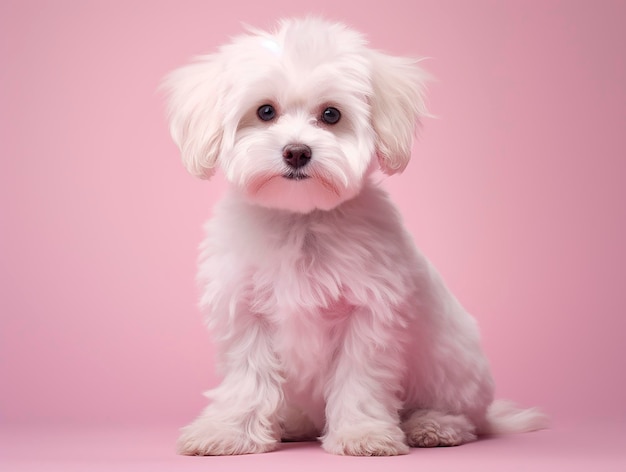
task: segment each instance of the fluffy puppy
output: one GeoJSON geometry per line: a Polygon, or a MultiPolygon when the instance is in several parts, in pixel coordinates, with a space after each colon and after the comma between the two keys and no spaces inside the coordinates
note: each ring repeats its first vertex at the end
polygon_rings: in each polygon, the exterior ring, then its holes
{"type": "Polygon", "coordinates": [[[201,250],[199,277],[202,290],[201,305],[215,340],[224,381],[207,395],[212,401],[199,418],[183,429],[178,445],[180,454],[211,455],[258,453],[275,449],[282,440],[320,440],[326,452],[350,455],[392,455],[408,453],[410,446],[456,446],[486,434],[537,429],[544,425],[544,417],[535,410],[519,410],[503,402],[493,402],[493,384],[487,360],[481,350],[476,323],[453,296],[428,260],[418,251],[386,193],[372,182],[371,176],[378,168],[388,175],[403,171],[409,160],[415,128],[426,111],[423,99],[425,75],[412,60],[390,56],[368,48],[362,36],[342,25],[312,18],[282,21],[274,32],[251,31],[166,77],[171,133],[189,173],[207,179],[220,167],[231,187],[227,196],[217,205],[201,250]]]}

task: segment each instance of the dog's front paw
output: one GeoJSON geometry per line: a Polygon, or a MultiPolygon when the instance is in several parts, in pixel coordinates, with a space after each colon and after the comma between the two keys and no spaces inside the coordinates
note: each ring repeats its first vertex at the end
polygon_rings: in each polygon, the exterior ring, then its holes
{"type": "Polygon", "coordinates": [[[232,455],[262,453],[275,449],[278,443],[277,439],[268,434],[262,434],[252,438],[248,430],[229,424],[220,424],[202,417],[183,429],[177,443],[177,450],[180,455],[232,455]]]}
{"type": "Polygon", "coordinates": [[[367,456],[391,456],[405,454],[409,453],[409,448],[405,441],[405,434],[397,427],[390,427],[384,430],[360,430],[355,428],[327,435],[323,440],[322,446],[327,452],[340,455],[367,456]]]}

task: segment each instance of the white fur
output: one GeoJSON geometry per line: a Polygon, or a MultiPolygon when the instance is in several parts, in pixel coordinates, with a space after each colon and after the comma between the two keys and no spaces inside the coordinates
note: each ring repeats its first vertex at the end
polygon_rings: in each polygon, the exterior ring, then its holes
{"type": "Polygon", "coordinates": [[[343,25],[312,19],[283,21],[273,34],[255,30],[172,74],[164,82],[170,93],[171,131],[190,173],[207,178],[219,167],[231,185],[231,192],[217,205],[202,247],[199,276],[203,293],[201,303],[216,343],[224,378],[221,385],[207,394],[212,401],[199,418],[183,430],[179,443],[180,453],[207,455],[252,453],[273,450],[281,440],[321,439],[324,448],[331,453],[357,455],[391,455],[408,453],[408,446],[456,445],[475,439],[478,434],[542,428],[545,418],[535,411],[493,406],[493,381],[480,345],[477,324],[448,290],[430,262],[418,251],[386,193],[372,183],[371,174],[377,167],[388,174],[404,170],[409,160],[414,130],[426,110],[422,99],[425,74],[411,60],[388,56],[368,48],[363,38],[343,25]],[[308,178],[286,179],[289,169],[282,156],[284,145],[307,144],[313,156],[304,169],[308,178]],[[343,116],[336,125],[327,125],[319,117],[327,106],[337,107],[343,116]],[[264,104],[274,105],[277,117],[268,122],[258,119],[257,109],[264,104]]]}

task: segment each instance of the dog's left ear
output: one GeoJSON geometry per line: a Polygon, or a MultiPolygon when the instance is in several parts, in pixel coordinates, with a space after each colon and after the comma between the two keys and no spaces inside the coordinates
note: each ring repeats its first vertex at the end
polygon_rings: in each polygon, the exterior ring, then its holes
{"type": "Polygon", "coordinates": [[[416,60],[391,56],[375,51],[371,51],[371,68],[373,91],[373,95],[370,99],[373,127],[376,134],[376,150],[381,170],[389,175],[403,171],[409,162],[413,140],[417,128],[420,124],[420,119],[428,114],[426,108],[424,100],[425,84],[428,79],[428,75],[416,65],[416,60]]]}
{"type": "Polygon", "coordinates": [[[219,102],[222,72],[221,62],[217,56],[208,55],[200,57],[194,62],[170,73],[161,84],[161,88],[168,94],[170,130],[173,139],[180,149],[183,163],[189,172],[196,177],[207,179],[212,176],[216,168],[221,146],[223,131],[223,118],[220,112],[219,102]]]}

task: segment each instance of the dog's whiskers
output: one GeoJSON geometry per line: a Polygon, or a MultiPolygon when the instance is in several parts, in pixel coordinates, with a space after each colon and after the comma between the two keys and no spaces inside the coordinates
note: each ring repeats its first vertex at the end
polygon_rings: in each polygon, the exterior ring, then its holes
{"type": "Polygon", "coordinates": [[[325,189],[329,191],[338,197],[342,196],[340,191],[331,179],[327,178],[324,174],[317,172],[313,174],[313,177],[319,181],[325,189]]]}

